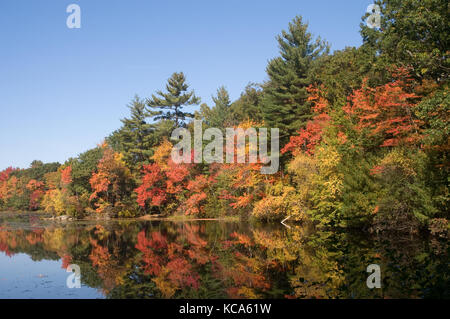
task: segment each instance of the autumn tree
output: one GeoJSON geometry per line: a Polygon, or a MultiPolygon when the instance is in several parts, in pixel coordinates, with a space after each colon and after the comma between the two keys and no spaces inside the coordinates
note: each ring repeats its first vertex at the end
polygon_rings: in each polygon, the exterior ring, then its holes
{"type": "MultiPolygon", "coordinates": [[[[450,36],[448,30],[448,1],[444,0],[378,0],[374,2],[381,8],[380,28],[372,29],[361,23],[361,32],[363,37],[364,45],[375,49],[378,53],[379,58],[377,63],[381,64],[385,67],[391,65],[404,68],[412,66],[412,75],[419,80],[432,79],[439,82],[447,81],[450,68],[448,57],[450,42],[450,36]]],[[[367,13],[363,18],[367,18],[367,13]]]]}
{"type": "Polygon", "coordinates": [[[313,153],[315,148],[321,141],[324,128],[328,125],[330,121],[328,101],[323,97],[324,93],[323,86],[321,89],[310,86],[307,90],[309,93],[308,101],[312,103],[312,110],[313,118],[306,123],[306,127],[297,131],[297,135],[290,136],[290,140],[281,151],[282,153],[291,152],[295,155],[303,151],[309,154],[313,153]]]}
{"type": "Polygon", "coordinates": [[[97,166],[97,172],[93,172],[90,182],[93,192],[90,196],[90,201],[93,202],[96,209],[95,211],[99,213],[117,213],[124,209],[126,209],[130,203],[127,202],[133,188],[132,176],[130,170],[126,166],[122,154],[115,152],[107,145],[103,145],[103,156],[97,166]]]}
{"type": "Polygon", "coordinates": [[[187,164],[177,164],[172,161],[170,157],[172,145],[169,141],[165,140],[160,146],[158,146],[152,158],[155,163],[144,165],[141,171],[142,175],[142,179],[139,187],[135,189],[137,196],[137,201],[140,207],[145,208],[157,208],[160,213],[163,211],[162,207],[167,201],[172,200],[184,190],[185,180],[189,173],[187,164]]]}
{"type": "Polygon", "coordinates": [[[396,75],[394,80],[384,85],[373,88],[368,87],[365,81],[362,88],[354,91],[344,109],[348,116],[354,118],[357,122],[356,128],[361,132],[367,131],[369,136],[372,140],[379,141],[381,147],[395,146],[400,144],[405,145],[415,145],[420,139],[420,121],[414,114],[414,107],[416,106],[418,96],[409,90],[411,79],[407,77],[407,70],[400,69],[396,75]]]}
{"type": "Polygon", "coordinates": [[[30,197],[30,205],[29,203],[30,210],[34,210],[38,208],[43,197],[45,193],[44,188],[44,182],[40,181],[37,181],[33,179],[28,182],[28,183],[26,187],[31,192],[30,197]]]}
{"type": "Polygon", "coordinates": [[[93,172],[97,171],[97,165],[100,160],[103,156],[103,148],[99,146],[92,149],[86,151],[80,154],[75,158],[70,158],[66,163],[66,165],[70,165],[72,169],[71,175],[73,180],[71,186],[74,192],[78,196],[86,196],[86,194],[90,194],[92,192],[90,183],[89,182],[91,176],[93,172]]]}
{"type": "Polygon", "coordinates": [[[42,202],[43,209],[48,212],[51,212],[60,215],[66,214],[67,215],[76,216],[81,212],[78,203],[77,197],[73,195],[71,187],[72,179],[72,166],[63,166],[56,172],[47,173],[45,177],[47,189],[43,197],[42,202]]]}

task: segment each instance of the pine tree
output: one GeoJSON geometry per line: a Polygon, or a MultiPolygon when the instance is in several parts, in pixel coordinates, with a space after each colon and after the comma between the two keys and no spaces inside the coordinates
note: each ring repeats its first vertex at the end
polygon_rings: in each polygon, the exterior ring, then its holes
{"type": "Polygon", "coordinates": [[[211,126],[216,127],[224,127],[229,119],[229,111],[231,103],[230,99],[229,94],[225,87],[221,86],[217,91],[217,96],[213,96],[212,98],[215,104],[213,108],[213,117],[211,120],[211,126]]]}
{"type": "Polygon", "coordinates": [[[311,116],[310,108],[307,102],[307,92],[306,88],[311,84],[308,75],[312,61],[324,54],[328,53],[328,45],[319,38],[313,41],[312,36],[307,30],[308,25],[303,23],[301,17],[297,16],[289,25],[288,31],[283,31],[277,38],[279,45],[281,56],[273,59],[268,63],[267,72],[270,79],[264,88],[264,96],[262,108],[265,123],[270,127],[280,129],[280,134],[284,142],[289,136],[304,126],[306,122],[311,116]]]}
{"type": "Polygon", "coordinates": [[[194,117],[193,113],[184,112],[182,107],[190,105],[198,105],[200,102],[200,98],[196,97],[193,91],[188,91],[189,86],[186,82],[186,79],[182,71],[181,73],[173,73],[171,77],[168,80],[166,86],[167,94],[161,91],[157,91],[158,97],[152,94],[152,98],[147,100],[147,104],[150,108],[150,112],[154,112],[154,119],[157,120],[163,119],[164,120],[170,120],[174,121],[176,127],[185,124],[185,119],[194,117]]]}
{"type": "Polygon", "coordinates": [[[121,120],[123,124],[122,128],[116,132],[116,143],[120,144],[119,150],[123,152],[125,161],[129,164],[133,166],[139,163],[147,162],[152,154],[152,147],[156,143],[154,133],[154,125],[146,122],[146,118],[151,115],[146,109],[145,102],[136,96],[128,106],[130,110],[130,118],[125,118],[121,120]]]}
{"type": "Polygon", "coordinates": [[[215,106],[211,108],[205,104],[201,104],[200,110],[199,117],[206,122],[209,127],[222,128],[226,127],[229,123],[231,119],[230,109],[231,103],[230,99],[229,94],[225,87],[221,86],[217,91],[217,96],[212,96],[215,106]]]}
{"type": "Polygon", "coordinates": [[[258,122],[263,122],[263,117],[261,109],[261,103],[263,95],[263,91],[260,85],[255,83],[249,83],[245,88],[244,92],[241,93],[239,99],[234,102],[231,107],[232,117],[235,125],[248,120],[252,120],[258,122]]]}

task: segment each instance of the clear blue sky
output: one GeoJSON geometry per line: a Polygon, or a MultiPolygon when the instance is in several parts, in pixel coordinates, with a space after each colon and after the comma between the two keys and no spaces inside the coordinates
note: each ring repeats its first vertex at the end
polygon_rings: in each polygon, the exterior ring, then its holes
{"type": "Polygon", "coordinates": [[[0,170],[10,166],[25,168],[36,158],[45,162],[58,161],[62,163],[67,159],[95,146],[120,125],[120,119],[128,114],[127,104],[135,94],[145,97],[164,86],[166,80],[174,71],[183,71],[192,87],[204,102],[211,103],[211,97],[220,85],[225,85],[233,99],[238,98],[247,83],[265,81],[267,61],[278,54],[276,36],[297,15],[302,15],[309,23],[311,32],[327,40],[334,50],[361,44],[359,24],[371,0],[336,1],[332,0],[274,0],[270,1],[254,0],[192,0],[188,1],[124,0],[42,0],[36,1],[14,0],[0,0],[0,170]],[[81,29],[68,29],[66,8],[71,2],[81,6],[81,29]]]}

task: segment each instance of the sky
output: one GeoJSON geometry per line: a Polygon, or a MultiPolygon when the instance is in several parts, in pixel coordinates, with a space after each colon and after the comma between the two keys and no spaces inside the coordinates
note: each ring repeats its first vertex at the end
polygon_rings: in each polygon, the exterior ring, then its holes
{"type": "Polygon", "coordinates": [[[121,125],[120,119],[128,115],[127,105],[136,93],[144,99],[163,87],[173,72],[184,72],[190,86],[202,100],[210,105],[218,87],[224,85],[233,100],[237,99],[249,82],[261,83],[267,79],[265,69],[269,60],[278,55],[276,37],[296,15],[301,15],[309,24],[309,31],[330,43],[332,50],[339,50],[349,46],[359,46],[362,41],[359,32],[361,19],[372,0],[337,1],[333,0],[271,0],[225,0],[158,1],[152,0],[0,0],[0,170],[10,166],[27,168],[33,160],[61,163],[95,146],[121,125]],[[65,10],[72,3],[81,7],[81,29],[69,29],[65,23],[69,14],[65,10]]]}

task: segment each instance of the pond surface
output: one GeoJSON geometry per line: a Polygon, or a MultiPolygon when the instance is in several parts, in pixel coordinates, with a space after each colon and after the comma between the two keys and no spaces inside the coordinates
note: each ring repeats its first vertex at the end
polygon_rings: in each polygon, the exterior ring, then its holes
{"type": "Polygon", "coordinates": [[[30,213],[13,218],[0,215],[0,298],[450,298],[449,246],[448,242],[427,238],[383,238],[360,234],[340,234],[315,231],[309,227],[273,225],[269,226],[234,222],[212,221],[175,222],[169,221],[117,221],[56,223],[41,221],[30,213]],[[368,276],[367,267],[371,264],[379,264],[381,272],[381,288],[368,289],[366,282],[368,276]],[[78,265],[80,269],[80,288],[67,288],[75,285],[74,274],[67,271],[68,265],[78,265]]]}

